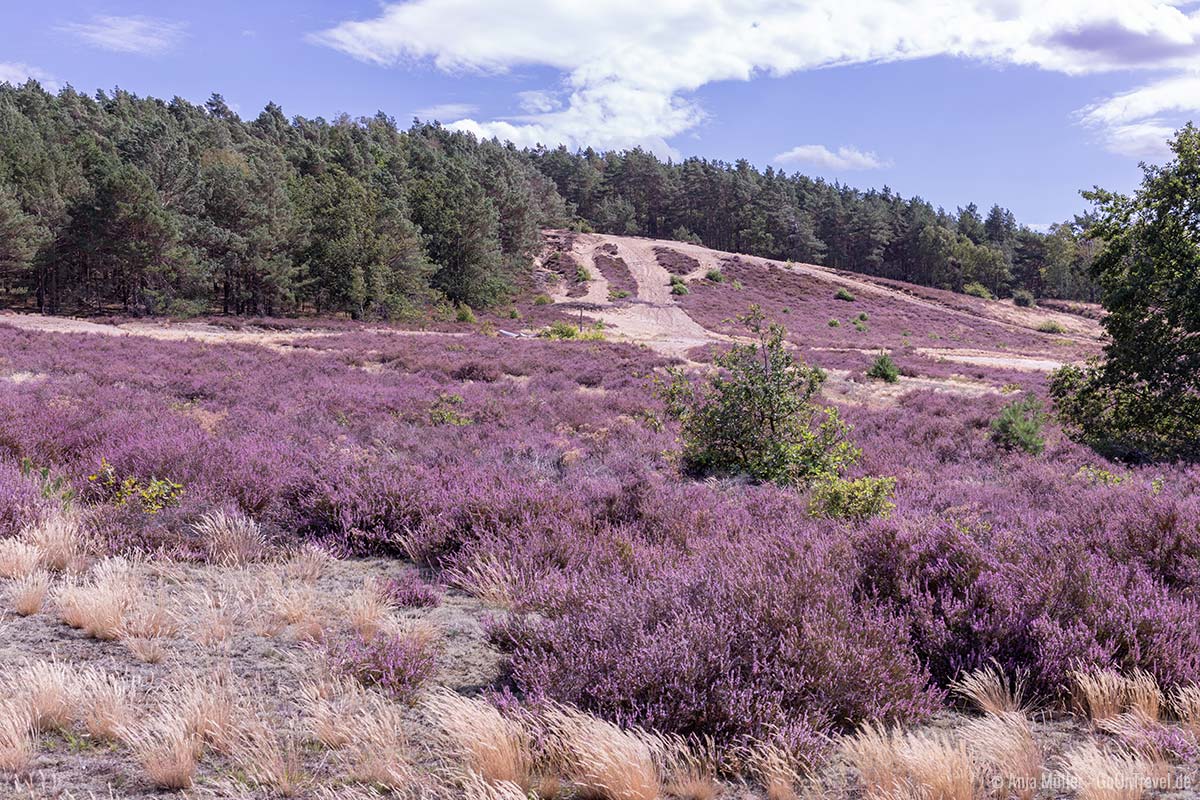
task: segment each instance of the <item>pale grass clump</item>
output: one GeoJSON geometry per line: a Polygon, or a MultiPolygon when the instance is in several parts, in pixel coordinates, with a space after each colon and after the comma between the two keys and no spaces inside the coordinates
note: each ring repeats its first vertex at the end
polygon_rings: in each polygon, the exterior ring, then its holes
{"type": "Polygon", "coordinates": [[[239,710],[244,706],[244,698],[235,686],[233,676],[228,671],[217,671],[207,675],[194,677],[168,690],[163,699],[163,707],[169,711],[171,716],[182,723],[186,732],[201,746],[206,745],[217,752],[230,754],[240,730],[239,710]]]}
{"type": "Polygon", "coordinates": [[[375,580],[367,580],[364,585],[346,598],[344,611],[350,627],[357,633],[365,637],[372,637],[387,625],[394,610],[393,606],[384,595],[381,588],[375,580]]]}
{"type": "Polygon", "coordinates": [[[121,738],[121,732],[134,727],[137,722],[137,710],[139,699],[137,684],[131,680],[93,669],[89,669],[79,674],[78,685],[78,717],[89,734],[96,739],[115,741],[121,738]]]}
{"type": "Polygon", "coordinates": [[[356,681],[345,678],[330,678],[324,680],[303,684],[300,693],[300,704],[307,731],[311,739],[330,749],[342,748],[350,742],[356,718],[369,711],[370,703],[367,690],[356,681]]]}
{"type": "Polygon", "coordinates": [[[0,578],[18,579],[28,576],[40,568],[42,560],[40,552],[37,547],[30,543],[21,539],[6,539],[0,541],[0,578]]]}
{"type": "Polygon", "coordinates": [[[197,768],[201,745],[189,730],[187,722],[173,709],[166,707],[157,716],[120,730],[120,737],[125,742],[144,771],[148,780],[158,788],[175,790],[186,789],[192,786],[197,768]]]}
{"type": "Polygon", "coordinates": [[[72,513],[60,511],[49,515],[24,530],[20,537],[26,543],[36,549],[39,555],[39,562],[42,567],[51,571],[59,572],[79,566],[85,556],[88,549],[87,538],[80,519],[72,513]]]}
{"type": "Polygon", "coordinates": [[[198,644],[208,649],[214,649],[226,644],[242,620],[241,610],[233,593],[202,589],[192,594],[188,604],[191,610],[191,620],[188,630],[190,637],[198,644]]]}
{"type": "Polygon", "coordinates": [[[207,556],[210,562],[227,566],[242,566],[262,560],[267,552],[267,542],[257,522],[238,511],[228,511],[223,509],[204,515],[193,527],[194,532],[203,544],[207,556]]]}
{"type": "Polygon", "coordinates": [[[419,785],[419,774],[409,756],[407,739],[404,734],[404,721],[398,709],[378,700],[357,717],[348,741],[342,752],[347,774],[351,780],[397,792],[408,791],[419,785]]]}
{"type": "Polygon", "coordinates": [[[284,574],[288,577],[308,582],[316,581],[323,575],[331,562],[336,559],[327,551],[312,545],[307,545],[295,552],[284,566],[284,574]]]}
{"type": "Polygon", "coordinates": [[[39,569],[12,581],[7,592],[9,603],[17,615],[25,617],[39,613],[42,609],[50,590],[51,582],[50,574],[44,570],[39,569]]]}
{"type": "Polygon", "coordinates": [[[755,777],[763,788],[768,800],[795,800],[799,797],[798,788],[803,780],[803,770],[790,751],[774,742],[755,742],[745,750],[743,760],[747,772],[755,777]]]}
{"type": "Polygon", "coordinates": [[[316,593],[310,586],[278,586],[272,590],[270,600],[273,615],[280,622],[288,627],[292,638],[301,641],[317,641],[323,636],[324,628],[316,593]]]}
{"type": "Polygon", "coordinates": [[[1025,681],[1023,676],[1018,675],[1009,680],[997,664],[960,675],[950,686],[951,690],[970,701],[984,713],[997,714],[1026,711],[1024,696],[1025,681]]]}
{"type": "Polygon", "coordinates": [[[477,773],[469,772],[463,782],[462,788],[464,800],[529,800],[530,796],[528,792],[519,785],[509,781],[491,781],[477,773]]]}
{"type": "Polygon", "coordinates": [[[300,795],[311,780],[304,767],[300,746],[296,736],[278,734],[269,723],[260,717],[240,729],[232,743],[231,756],[253,786],[267,790],[276,796],[293,797],[300,795]]]}
{"type": "Polygon", "coordinates": [[[1095,723],[1115,717],[1128,710],[1135,709],[1150,719],[1159,719],[1164,701],[1163,694],[1153,676],[1141,670],[1135,671],[1127,677],[1113,670],[1095,670],[1091,671],[1076,671],[1071,674],[1073,695],[1076,705],[1095,723]]]}
{"type": "Polygon", "coordinates": [[[973,800],[977,790],[976,770],[964,742],[940,732],[904,732],[867,723],[858,734],[846,740],[842,748],[844,756],[858,774],[866,795],[871,798],[924,798],[928,800],[973,800]]]}
{"type": "Polygon", "coordinates": [[[490,782],[504,782],[516,785],[527,791],[534,783],[534,754],[530,734],[524,725],[502,714],[491,704],[481,700],[465,697],[447,689],[438,689],[426,696],[422,702],[422,709],[439,731],[448,749],[465,770],[490,782]]]}
{"type": "Polygon", "coordinates": [[[4,687],[5,695],[19,700],[25,704],[34,727],[40,731],[63,731],[69,728],[76,714],[79,691],[78,674],[72,669],[59,661],[38,661],[24,666],[13,674],[4,687]]]}
{"type": "Polygon", "coordinates": [[[30,765],[34,755],[36,743],[36,733],[29,709],[26,704],[10,699],[2,699],[0,703],[0,771],[14,773],[24,772],[30,765]]]}
{"type": "Polygon", "coordinates": [[[164,661],[168,651],[160,638],[122,637],[122,643],[134,658],[141,662],[149,664],[157,664],[164,661]]]}
{"type": "Polygon", "coordinates": [[[1171,757],[1177,754],[1165,751],[1160,734],[1166,731],[1162,723],[1145,715],[1145,713],[1135,707],[1125,713],[1101,721],[1098,726],[1102,730],[1120,739],[1126,747],[1141,757],[1148,770],[1160,776],[1169,775],[1171,757]]]}
{"type": "Polygon", "coordinates": [[[664,783],[667,793],[679,800],[712,800],[722,792],[716,777],[720,760],[717,754],[715,742],[710,738],[667,736],[662,738],[663,745],[658,751],[660,773],[665,776],[664,783]]]}
{"type": "Polygon", "coordinates": [[[513,568],[492,559],[480,559],[471,564],[449,570],[445,573],[447,580],[477,598],[490,605],[504,609],[511,609],[515,607],[520,593],[519,582],[513,568]]]}
{"type": "Polygon", "coordinates": [[[135,566],[124,558],[109,558],[101,562],[93,569],[91,583],[68,582],[60,586],[55,597],[61,620],[71,627],[81,629],[90,637],[102,640],[118,639],[124,627],[126,615],[136,601],[140,588],[135,566]]]}
{"type": "Polygon", "coordinates": [[[989,773],[991,785],[1003,788],[1005,796],[1017,797],[1021,800],[1032,800],[1040,786],[1044,763],[1044,753],[1034,737],[1032,727],[1027,716],[1019,712],[1012,711],[993,714],[971,721],[963,732],[975,760],[989,773]]]}
{"type": "Polygon", "coordinates": [[[643,731],[622,729],[608,722],[564,706],[555,705],[548,708],[541,717],[547,733],[546,748],[552,765],[582,792],[599,795],[607,800],[656,800],[663,793],[663,783],[658,766],[658,759],[664,748],[664,740],[643,731]]]}
{"type": "Polygon", "coordinates": [[[1195,736],[1200,736],[1200,686],[1191,684],[1184,686],[1175,686],[1170,697],[1170,704],[1174,714],[1180,720],[1184,727],[1195,736]]]}
{"type": "Polygon", "coordinates": [[[1138,755],[1122,749],[1102,749],[1092,740],[1066,754],[1063,759],[1063,769],[1075,788],[1075,796],[1080,800],[1140,800],[1144,796],[1150,773],[1147,763],[1138,755]]]}

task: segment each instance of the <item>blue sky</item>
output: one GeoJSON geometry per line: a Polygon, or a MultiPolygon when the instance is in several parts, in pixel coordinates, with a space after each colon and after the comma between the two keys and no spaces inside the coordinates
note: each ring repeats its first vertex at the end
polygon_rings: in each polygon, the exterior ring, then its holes
{"type": "Polygon", "coordinates": [[[1010,206],[1023,223],[1040,225],[1062,220],[1086,207],[1077,191],[1095,184],[1126,191],[1137,182],[1139,159],[1160,160],[1170,131],[1200,113],[1200,3],[1177,0],[964,0],[948,4],[939,0],[543,0],[405,0],[148,2],[144,0],[63,0],[41,3],[7,1],[0,13],[0,81],[36,77],[51,87],[69,84],[86,92],[118,86],[140,94],[202,101],[215,90],[244,116],[252,117],[270,99],[304,116],[369,115],[380,109],[404,123],[415,114],[515,142],[650,148],[664,156],[739,158],[865,187],[888,187],[951,208],[971,202],[1010,206]]]}

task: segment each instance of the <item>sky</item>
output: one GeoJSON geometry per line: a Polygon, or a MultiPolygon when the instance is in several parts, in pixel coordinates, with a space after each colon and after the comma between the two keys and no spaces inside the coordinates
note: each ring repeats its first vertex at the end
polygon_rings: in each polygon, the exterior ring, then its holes
{"type": "Polygon", "coordinates": [[[1010,207],[1022,223],[1041,228],[1087,209],[1078,191],[1095,185],[1127,192],[1140,180],[1139,161],[1162,162],[1171,133],[1191,118],[1200,123],[1200,0],[504,0],[207,0],[203,3],[141,0],[0,0],[0,82],[35,78],[52,90],[68,85],[85,92],[119,87],[137,94],[201,102],[216,91],[243,117],[252,118],[271,100],[291,116],[388,115],[405,124],[414,116],[525,146],[538,144],[615,149],[641,146],[669,158],[739,159],[866,188],[887,186],[952,210],[969,202],[1010,207]]]}

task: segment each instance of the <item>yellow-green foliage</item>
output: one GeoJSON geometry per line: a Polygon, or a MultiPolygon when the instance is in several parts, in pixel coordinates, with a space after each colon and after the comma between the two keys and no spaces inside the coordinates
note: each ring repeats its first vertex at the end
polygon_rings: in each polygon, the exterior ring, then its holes
{"type": "Polygon", "coordinates": [[[559,320],[552,323],[538,334],[542,338],[561,340],[578,340],[589,341],[604,340],[603,323],[597,323],[589,328],[581,328],[564,321],[559,320]]]}
{"type": "Polygon", "coordinates": [[[449,425],[459,427],[473,424],[474,420],[460,410],[464,402],[463,396],[456,394],[441,394],[431,407],[429,413],[432,424],[437,425],[449,425]]]}
{"type": "Polygon", "coordinates": [[[893,477],[867,477],[851,480],[831,476],[814,484],[809,503],[809,513],[815,516],[851,520],[861,520],[879,516],[887,516],[896,507],[893,501],[896,481],[893,477]]]}
{"type": "Polygon", "coordinates": [[[184,493],[183,485],[169,480],[159,479],[153,476],[144,482],[135,476],[119,477],[111,464],[102,456],[100,469],[88,478],[106,491],[117,506],[125,506],[135,502],[146,514],[156,514],[168,507],[178,505],[180,498],[184,493]]]}

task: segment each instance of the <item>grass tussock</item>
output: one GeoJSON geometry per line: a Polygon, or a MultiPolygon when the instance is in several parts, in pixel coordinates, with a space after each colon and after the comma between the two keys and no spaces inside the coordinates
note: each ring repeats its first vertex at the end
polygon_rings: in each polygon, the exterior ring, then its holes
{"type": "Polygon", "coordinates": [[[1112,670],[1075,671],[1071,676],[1072,697],[1076,707],[1094,723],[1113,718],[1129,710],[1135,710],[1151,720],[1158,720],[1165,705],[1165,698],[1154,677],[1145,671],[1137,670],[1127,676],[1112,670]]]}
{"type": "Polygon", "coordinates": [[[374,636],[387,626],[395,609],[384,593],[384,588],[375,581],[369,579],[364,585],[346,598],[344,606],[345,618],[351,629],[362,636],[369,637],[374,636]]]}
{"type": "Polygon", "coordinates": [[[553,705],[541,716],[547,732],[546,749],[555,771],[570,780],[581,793],[611,800],[656,800],[663,792],[663,782],[658,766],[658,759],[664,744],[658,737],[640,730],[627,730],[574,709],[553,705]]]}
{"type": "Polygon", "coordinates": [[[187,721],[168,705],[158,716],[140,722],[133,726],[121,729],[120,736],[142,769],[147,780],[160,789],[181,790],[190,788],[194,782],[201,746],[193,734],[189,731],[187,721]]]}
{"type": "Polygon", "coordinates": [[[39,556],[39,563],[43,568],[56,572],[79,568],[88,550],[87,537],[80,519],[74,514],[60,511],[47,516],[24,530],[20,538],[27,544],[35,548],[39,556]]]}
{"type": "Polygon", "coordinates": [[[0,541],[0,578],[17,579],[23,578],[33,573],[41,567],[42,559],[39,549],[32,544],[22,539],[6,539],[0,541]]]}
{"type": "Polygon", "coordinates": [[[96,670],[89,670],[79,675],[78,690],[78,718],[90,736],[98,740],[115,741],[121,739],[121,731],[135,727],[137,722],[137,709],[139,705],[139,692],[137,684],[131,680],[96,670]]]}
{"type": "Polygon", "coordinates": [[[245,700],[234,684],[234,680],[230,672],[218,671],[206,676],[198,677],[170,689],[165,698],[164,705],[175,719],[180,720],[188,734],[199,744],[224,754],[231,753],[240,730],[239,709],[244,707],[245,700]]]}
{"type": "Polygon", "coordinates": [[[36,731],[27,705],[12,699],[0,700],[0,772],[19,773],[28,769],[34,757],[36,741],[36,731]]]}
{"type": "Polygon", "coordinates": [[[844,741],[842,751],[845,758],[855,771],[867,797],[892,800],[899,798],[924,798],[928,800],[974,800],[979,785],[974,764],[964,742],[941,732],[907,732],[867,723],[858,734],[844,741]]]}
{"type": "Polygon", "coordinates": [[[1200,736],[1200,686],[1189,684],[1189,685],[1173,687],[1170,697],[1170,706],[1174,715],[1178,718],[1185,728],[1195,736],[1200,736]]]}
{"type": "Polygon", "coordinates": [[[1135,753],[1120,749],[1102,748],[1090,740],[1066,754],[1063,759],[1062,769],[1075,788],[1075,796],[1080,800],[1140,800],[1145,794],[1149,770],[1145,761],[1135,753]]]}
{"type": "Polygon", "coordinates": [[[51,578],[49,573],[44,570],[38,569],[12,581],[7,590],[8,603],[16,614],[23,617],[35,615],[42,610],[51,587],[51,578]]]}
{"type": "Polygon", "coordinates": [[[59,586],[55,599],[60,619],[68,626],[82,630],[90,637],[102,640],[114,640],[119,638],[123,630],[127,613],[134,607],[141,589],[134,564],[123,558],[108,558],[96,565],[91,572],[91,580],[86,582],[69,581],[59,586]]]}
{"type": "Polygon", "coordinates": [[[252,786],[269,791],[272,795],[288,798],[300,796],[312,779],[304,767],[301,747],[297,738],[286,733],[277,732],[272,725],[260,716],[239,731],[233,742],[231,756],[252,786]]]}
{"type": "Polygon", "coordinates": [[[59,661],[37,661],[16,670],[6,682],[5,690],[8,695],[17,698],[26,705],[33,725],[39,731],[66,731],[75,719],[79,690],[79,677],[73,669],[59,661]]]}
{"type": "Polygon", "coordinates": [[[439,689],[429,694],[422,700],[422,709],[439,732],[446,749],[465,770],[489,782],[513,784],[527,792],[534,783],[534,754],[530,734],[522,723],[506,716],[487,701],[465,697],[447,689],[439,689]]]}
{"type": "Polygon", "coordinates": [[[204,515],[193,527],[193,532],[200,542],[210,562],[227,566],[242,566],[263,560],[268,552],[267,541],[258,523],[242,513],[223,509],[204,515]]]}
{"type": "Polygon", "coordinates": [[[359,716],[370,711],[368,692],[356,681],[346,678],[332,678],[306,684],[301,687],[300,704],[307,733],[312,740],[330,749],[340,749],[350,743],[354,724],[359,716]]]}
{"type": "Polygon", "coordinates": [[[952,691],[971,702],[981,711],[988,714],[1003,714],[1015,712],[1025,712],[1027,708],[1024,696],[1025,690],[1025,679],[1020,675],[1008,678],[997,664],[963,674],[949,686],[952,691]]]}
{"type": "Polygon", "coordinates": [[[350,780],[395,792],[406,792],[419,785],[419,773],[412,763],[404,730],[404,720],[397,708],[382,702],[377,702],[358,716],[350,732],[349,741],[342,751],[345,773],[350,780]]]}
{"type": "Polygon", "coordinates": [[[985,783],[1000,790],[1001,794],[1021,800],[1032,800],[1041,784],[1044,765],[1044,753],[1035,739],[1029,718],[1023,713],[1015,711],[999,712],[971,721],[963,733],[974,758],[986,773],[985,783]]]}

